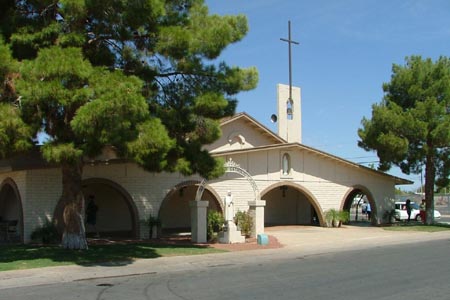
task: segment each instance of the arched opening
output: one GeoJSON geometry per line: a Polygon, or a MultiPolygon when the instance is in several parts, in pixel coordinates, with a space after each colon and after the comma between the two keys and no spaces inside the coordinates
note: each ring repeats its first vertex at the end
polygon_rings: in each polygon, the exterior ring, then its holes
{"type": "Polygon", "coordinates": [[[286,112],[287,116],[287,120],[293,120],[293,101],[292,99],[288,99],[286,103],[286,108],[287,106],[286,112]]]}
{"type": "Polygon", "coordinates": [[[373,197],[367,188],[360,186],[356,186],[349,190],[344,198],[342,210],[349,212],[350,216],[349,223],[353,225],[366,225],[375,224],[378,222],[377,218],[377,214],[375,202],[373,197]]]}
{"type": "MultiPolygon", "coordinates": [[[[95,226],[91,224],[85,224],[86,237],[97,237],[97,235],[101,238],[139,238],[138,214],[137,209],[132,198],[125,189],[115,182],[106,179],[98,178],[91,178],[82,181],[82,189],[85,200],[85,209],[89,202],[89,198],[93,197],[96,206],[97,206],[95,226]]],[[[62,204],[60,200],[55,210],[55,219],[61,220],[62,204]]],[[[61,233],[63,229],[60,222],[57,221],[58,227],[61,233]]]]}
{"type": "MultiPolygon", "coordinates": [[[[229,159],[224,165],[225,169],[225,173],[237,174],[244,177],[246,181],[250,184],[253,190],[254,197],[251,201],[257,201],[261,200],[259,190],[254,179],[245,169],[241,168],[239,164],[235,163],[230,157],[229,159]]],[[[193,219],[191,221],[193,225],[191,229],[193,241],[198,242],[206,242],[206,237],[207,225],[202,225],[206,223],[204,223],[200,226],[198,226],[199,223],[208,220],[200,220],[200,218],[203,218],[203,210],[198,209],[193,215],[193,219]],[[196,232],[192,232],[192,229],[196,230],[196,232]]],[[[203,179],[201,183],[198,186],[195,197],[196,201],[206,200],[203,195],[206,188],[207,180],[203,179]]],[[[261,224],[264,216],[263,214],[260,215],[255,213],[255,217],[253,219],[253,225],[257,234],[261,227],[262,228],[261,224]]],[[[220,199],[217,193],[215,199],[220,199]]],[[[224,212],[223,207],[222,209],[222,215],[224,212]]],[[[236,241],[240,242],[238,237],[236,241]]],[[[234,241],[228,240],[229,243],[234,241]]]]}
{"type": "Polygon", "coordinates": [[[23,213],[22,204],[19,192],[15,182],[9,178],[4,180],[0,186],[0,241],[11,242],[23,242],[23,213]]]}
{"type": "MultiPolygon", "coordinates": [[[[158,217],[161,221],[162,231],[163,236],[182,232],[184,233],[191,232],[191,217],[190,202],[195,200],[199,182],[185,182],[177,185],[170,191],[162,202],[158,217]]],[[[223,213],[222,207],[218,199],[217,195],[206,186],[201,199],[209,202],[208,206],[208,210],[215,210],[223,213]]]]}
{"type": "Polygon", "coordinates": [[[284,182],[271,186],[261,193],[262,197],[260,197],[266,201],[265,212],[265,226],[298,225],[314,225],[319,226],[324,223],[320,208],[317,202],[310,194],[299,186],[289,182],[284,182]]]}

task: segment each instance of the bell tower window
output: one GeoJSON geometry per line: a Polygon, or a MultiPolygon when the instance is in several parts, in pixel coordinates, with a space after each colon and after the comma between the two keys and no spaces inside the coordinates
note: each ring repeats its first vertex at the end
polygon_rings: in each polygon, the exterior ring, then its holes
{"type": "Polygon", "coordinates": [[[288,99],[286,103],[286,108],[287,120],[293,120],[293,103],[292,99],[288,99]]]}

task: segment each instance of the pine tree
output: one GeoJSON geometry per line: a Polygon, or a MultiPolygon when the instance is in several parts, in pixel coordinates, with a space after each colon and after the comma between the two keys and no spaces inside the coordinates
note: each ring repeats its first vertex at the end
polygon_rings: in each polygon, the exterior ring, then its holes
{"type": "Polygon", "coordinates": [[[441,56],[435,63],[430,59],[423,60],[420,56],[413,56],[406,59],[406,66],[394,65],[391,81],[382,85],[385,93],[382,103],[373,105],[372,112],[372,119],[362,119],[362,127],[358,132],[360,138],[359,145],[366,150],[375,150],[380,160],[379,169],[388,170],[393,164],[399,166],[403,172],[407,174],[414,173],[419,174],[425,166],[425,196],[427,208],[427,224],[433,223],[434,197],[435,186],[441,187],[449,184],[450,166],[450,59],[441,56]]]}
{"type": "MultiPolygon", "coordinates": [[[[8,6],[8,14],[0,14],[3,39],[12,51],[12,57],[20,63],[19,77],[14,82],[15,94],[4,100],[6,107],[20,98],[21,103],[14,118],[24,128],[21,137],[22,148],[31,144],[38,134],[45,134],[48,138],[41,149],[44,159],[61,165],[63,182],[62,201],[64,205],[65,230],[63,244],[68,248],[86,248],[84,232],[80,215],[84,201],[81,189],[83,164],[86,157],[96,157],[105,146],[113,147],[120,157],[134,161],[149,171],[176,171],[186,175],[197,173],[206,178],[218,177],[223,171],[222,162],[210,156],[202,147],[216,140],[220,135],[219,120],[234,113],[237,93],[254,88],[258,79],[255,68],[243,69],[215,62],[225,47],[242,39],[248,30],[245,16],[224,16],[210,15],[202,0],[188,0],[168,1],[163,0],[131,1],[114,0],[86,1],[77,0],[47,1],[16,1],[8,6]]],[[[0,152],[4,158],[15,149],[7,139],[5,143],[0,145],[0,152]]],[[[0,124],[0,134],[7,125],[0,124]]],[[[2,120],[6,113],[0,110],[2,120]]]]}

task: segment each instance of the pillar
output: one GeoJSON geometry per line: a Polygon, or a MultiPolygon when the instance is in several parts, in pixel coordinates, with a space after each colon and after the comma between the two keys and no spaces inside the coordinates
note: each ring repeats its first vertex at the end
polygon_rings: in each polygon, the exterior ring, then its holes
{"type": "Polygon", "coordinates": [[[207,243],[207,213],[208,201],[190,201],[191,217],[191,241],[197,243],[207,243]]]}
{"type": "Polygon", "coordinates": [[[252,237],[256,237],[259,233],[264,233],[264,208],[266,204],[266,200],[257,200],[253,201],[249,201],[248,203],[249,207],[249,213],[253,219],[252,236],[252,237]]]}

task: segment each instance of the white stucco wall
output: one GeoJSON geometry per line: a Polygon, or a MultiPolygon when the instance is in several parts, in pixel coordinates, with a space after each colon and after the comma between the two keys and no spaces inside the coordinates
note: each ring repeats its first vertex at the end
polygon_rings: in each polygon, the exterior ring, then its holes
{"type": "Polygon", "coordinates": [[[135,164],[129,163],[125,164],[114,164],[94,166],[88,166],[84,168],[83,179],[94,178],[99,178],[108,179],[118,184],[126,190],[133,199],[139,214],[139,219],[146,219],[151,215],[157,217],[162,201],[174,186],[180,182],[192,180],[202,180],[198,177],[186,177],[179,174],[161,173],[149,173],[135,164]]]}
{"type": "MultiPolygon", "coordinates": [[[[85,166],[82,179],[97,178],[110,180],[127,191],[132,198],[138,213],[138,220],[146,220],[150,215],[157,216],[161,204],[166,195],[177,183],[194,179],[196,178],[187,178],[178,174],[171,174],[165,173],[157,174],[146,172],[141,168],[134,164],[110,164],[106,165],[85,166]]],[[[35,228],[44,224],[46,218],[52,219],[55,208],[59,200],[62,191],[61,174],[61,170],[56,168],[54,169],[42,169],[17,172],[12,172],[0,173],[0,183],[9,178],[16,183],[22,202],[23,209],[24,237],[25,242],[30,241],[30,234],[35,228]]],[[[143,225],[140,230],[142,235],[146,235],[146,229],[143,225]]],[[[106,229],[114,231],[114,226],[106,229]]]]}
{"type": "MultiPolygon", "coordinates": [[[[310,201],[314,202],[320,213],[332,208],[341,209],[346,196],[354,187],[363,188],[375,199],[379,220],[388,205],[388,201],[394,197],[394,182],[392,178],[385,176],[306,151],[293,148],[288,150],[270,149],[227,156],[226,160],[230,158],[253,176],[260,192],[269,191],[275,187],[288,183],[303,193],[310,201]],[[288,153],[291,157],[292,170],[288,176],[283,176],[281,170],[281,158],[284,153],[288,153]]],[[[112,181],[127,191],[133,200],[138,213],[137,220],[147,219],[150,215],[157,216],[162,202],[169,192],[179,183],[191,180],[202,180],[198,177],[185,177],[179,174],[162,173],[158,174],[150,173],[132,163],[121,164],[85,165],[83,179],[100,178],[112,181]]],[[[0,173],[0,183],[6,178],[11,178],[17,185],[22,202],[24,222],[24,233],[25,241],[29,241],[29,236],[36,227],[43,224],[46,218],[51,218],[62,191],[60,169],[42,169],[27,171],[0,173]]],[[[228,173],[218,179],[209,181],[208,186],[222,201],[228,190],[232,191],[235,204],[235,210],[248,210],[248,201],[255,200],[253,189],[247,179],[237,174],[228,173]]],[[[298,214],[303,214],[303,218],[308,218],[306,205],[298,214]]],[[[145,231],[141,226],[141,237],[145,231]]]]}
{"type": "MultiPolygon", "coordinates": [[[[384,210],[389,208],[389,202],[394,198],[395,184],[394,180],[387,176],[382,176],[368,170],[347,164],[328,158],[320,157],[319,155],[303,151],[292,150],[288,151],[275,149],[266,151],[254,152],[227,156],[227,159],[231,158],[243,168],[247,170],[251,173],[261,192],[281,182],[286,182],[297,185],[301,190],[307,191],[317,202],[323,212],[331,208],[342,209],[346,195],[355,188],[361,188],[367,190],[373,197],[376,202],[378,215],[380,219],[384,210]],[[290,153],[292,164],[292,168],[290,176],[283,176],[281,170],[281,158],[284,153],[290,153]]],[[[247,190],[246,197],[252,197],[251,190],[247,190]]],[[[245,194],[244,189],[245,183],[243,183],[240,192],[245,194]]],[[[242,178],[241,182],[246,182],[242,178]]]]}

